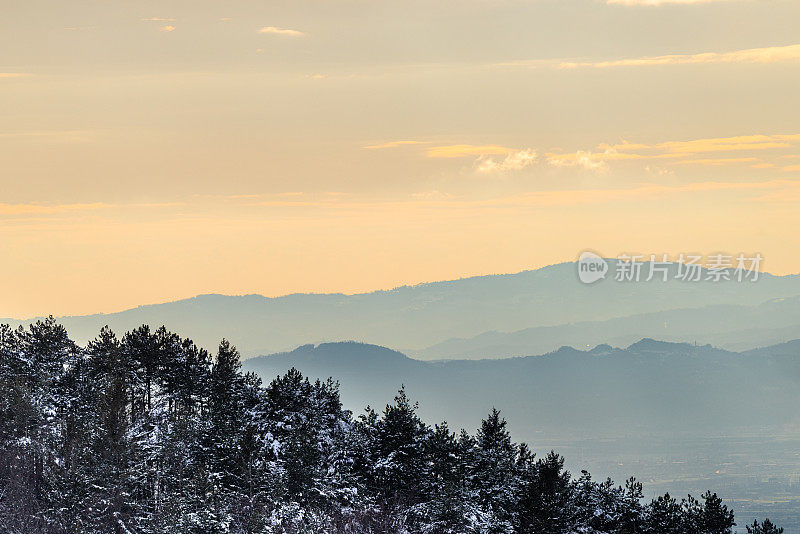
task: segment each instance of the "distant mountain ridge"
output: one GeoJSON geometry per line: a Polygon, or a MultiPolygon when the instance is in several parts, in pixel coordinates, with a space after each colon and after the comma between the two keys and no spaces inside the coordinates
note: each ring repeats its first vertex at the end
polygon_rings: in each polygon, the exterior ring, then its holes
{"type": "MultiPolygon", "coordinates": [[[[94,337],[105,324],[120,333],[146,323],[154,327],[165,325],[190,337],[202,346],[213,348],[223,336],[235,343],[246,357],[289,349],[308,342],[355,340],[418,351],[454,338],[469,338],[488,331],[512,332],[526,329],[605,320],[677,309],[698,308],[717,305],[754,306],[769,300],[800,295],[800,279],[797,275],[779,276],[763,274],[758,282],[684,282],[674,279],[676,265],[670,266],[670,281],[628,283],[614,281],[615,261],[611,262],[608,278],[588,286],[579,282],[575,263],[563,263],[513,274],[491,275],[401,287],[391,290],[351,295],[337,294],[294,294],[281,297],[204,295],[171,303],[143,306],[114,314],[58,318],[81,344],[94,337]]],[[[31,321],[4,320],[12,325],[25,324],[31,321]]],[[[430,357],[443,357],[432,353],[430,357]]]]}
{"type": "Polygon", "coordinates": [[[547,354],[509,359],[420,361],[383,347],[350,342],[307,345],[292,351],[245,360],[244,367],[268,381],[294,366],[308,376],[323,379],[331,377],[341,382],[345,406],[358,411],[367,403],[381,409],[394,392],[403,384],[415,400],[419,400],[421,413],[431,420],[446,420],[455,428],[474,428],[478,422],[473,415],[498,407],[515,426],[518,438],[535,442],[539,435],[578,437],[619,437],[629,435],[748,435],[761,432],[778,433],[797,428],[800,423],[800,340],[739,353],[709,346],[667,342],[645,338],[622,349],[603,344],[586,351],[566,346],[547,354]]]}
{"type": "Polygon", "coordinates": [[[730,305],[723,304],[698,308],[668,310],[598,321],[587,321],[554,326],[535,327],[512,332],[486,332],[470,338],[451,339],[424,349],[407,351],[414,357],[427,360],[442,359],[502,358],[547,352],[556,347],[567,344],[584,347],[605,343],[621,346],[626,346],[645,336],[676,342],[695,340],[729,350],[737,351],[775,344],[788,340],[800,338],[800,296],[770,300],[756,306],[730,305]]]}

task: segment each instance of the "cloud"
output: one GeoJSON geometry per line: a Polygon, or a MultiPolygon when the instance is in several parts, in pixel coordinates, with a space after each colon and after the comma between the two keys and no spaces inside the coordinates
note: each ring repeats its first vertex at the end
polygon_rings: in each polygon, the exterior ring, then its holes
{"type": "Polygon", "coordinates": [[[716,166],[737,163],[754,162],[759,160],[755,157],[745,157],[743,158],[716,158],[696,159],[682,160],[674,162],[676,164],[690,164],[716,166]]]}
{"type": "Polygon", "coordinates": [[[635,202],[650,199],[660,199],[667,195],[690,195],[728,192],[735,193],[753,193],[742,198],[749,200],[768,201],[772,198],[781,199],[800,193],[800,180],[779,179],[760,182],[725,182],[719,181],[695,182],[678,185],[666,185],[654,183],[643,183],[627,187],[603,189],[566,189],[533,191],[501,197],[478,199],[463,199],[435,190],[412,193],[411,199],[395,201],[348,201],[334,202],[324,199],[309,200],[275,199],[248,204],[253,207],[310,208],[321,208],[340,211],[373,211],[405,207],[441,209],[506,209],[603,204],[618,202],[635,202]]]}
{"type": "Polygon", "coordinates": [[[52,205],[33,203],[20,203],[16,204],[0,203],[0,215],[18,215],[41,214],[48,214],[69,212],[92,211],[109,208],[113,205],[104,203],[82,203],[68,204],[52,205]]]}
{"type": "Polygon", "coordinates": [[[452,197],[452,194],[442,192],[438,190],[431,190],[422,192],[414,193],[411,196],[416,199],[425,200],[435,200],[448,199],[452,197]]]}
{"type": "Polygon", "coordinates": [[[788,191],[800,190],[800,181],[780,180],[772,180],[763,182],[697,182],[674,186],[655,184],[642,184],[632,188],[604,189],[564,190],[530,192],[516,198],[514,202],[523,205],[550,206],[559,205],[592,204],[660,197],[666,194],[685,194],[730,191],[771,191],[775,190],[788,191]]]}
{"type": "Polygon", "coordinates": [[[150,203],[128,204],[118,204],[98,202],[90,203],[74,203],[54,204],[32,202],[28,203],[0,203],[0,216],[29,215],[45,215],[69,213],[92,212],[103,210],[118,209],[127,207],[138,208],[150,208],[173,207],[185,205],[182,203],[150,203]]]}
{"type": "Polygon", "coordinates": [[[800,165],[791,165],[789,166],[783,167],[782,171],[787,172],[796,172],[800,171],[800,165]]]}
{"type": "Polygon", "coordinates": [[[747,152],[792,147],[794,142],[800,141],[800,134],[778,134],[770,135],[757,134],[753,135],[713,138],[704,138],[685,141],[667,141],[653,144],[622,142],[615,144],[600,143],[595,151],[579,150],[575,152],[545,154],[548,163],[554,166],[574,166],[592,170],[604,170],[608,161],[612,161],[664,159],[668,160],[677,159],[674,164],[719,165],[756,162],[758,158],[752,156],[720,158],[702,158],[690,159],[692,155],[720,152],[747,152]]]}
{"type": "MultiPolygon", "coordinates": [[[[753,134],[725,137],[714,137],[683,140],[672,140],[653,143],[633,142],[625,140],[612,144],[601,143],[591,150],[581,149],[571,152],[545,152],[543,158],[548,164],[555,167],[576,167],[593,171],[606,171],[610,162],[640,161],[644,162],[662,160],[665,164],[678,165],[714,166],[741,164],[753,164],[757,168],[767,168],[765,161],[750,152],[793,147],[800,142],[800,134],[753,134]]],[[[426,147],[425,153],[428,158],[475,158],[475,167],[478,172],[487,173],[520,170],[538,161],[538,154],[531,148],[525,149],[513,148],[499,145],[452,144],[426,147]]],[[[422,145],[430,142],[415,140],[397,140],[361,147],[370,150],[395,148],[406,145],[422,145]]]]}
{"type": "Polygon", "coordinates": [[[151,17],[147,18],[142,18],[141,20],[145,22],[173,22],[177,19],[171,18],[154,17],[151,17]]]}
{"type": "Polygon", "coordinates": [[[547,153],[546,156],[548,164],[558,167],[580,167],[589,170],[605,170],[607,167],[603,153],[593,153],[589,151],[578,151],[574,153],[562,154],[547,153]]]}
{"type": "Polygon", "coordinates": [[[646,165],[645,168],[646,171],[657,176],[670,176],[674,175],[674,171],[655,165],[646,165]]]}
{"type": "Polygon", "coordinates": [[[175,30],[176,29],[175,26],[169,25],[165,25],[160,28],[161,31],[166,32],[171,32],[175,30]]]}
{"type": "Polygon", "coordinates": [[[547,59],[522,59],[520,60],[510,60],[493,63],[490,64],[495,67],[519,67],[531,69],[534,69],[542,67],[552,68],[553,66],[557,66],[561,63],[559,60],[547,59]]]}
{"type": "Polygon", "coordinates": [[[268,26],[260,29],[258,33],[283,36],[296,37],[301,37],[305,35],[305,33],[298,30],[280,28],[272,26],[268,26]]]}
{"type": "Polygon", "coordinates": [[[729,0],[607,0],[606,3],[612,5],[637,6],[656,6],[672,4],[684,5],[703,4],[718,2],[731,1],[729,0]]]}
{"type": "Polygon", "coordinates": [[[449,145],[433,147],[427,150],[427,156],[431,158],[455,158],[471,156],[507,155],[515,151],[514,149],[496,145],[480,145],[458,144],[456,145],[449,145]]]}
{"type": "Polygon", "coordinates": [[[397,141],[392,141],[380,144],[374,145],[369,145],[361,148],[372,150],[379,149],[393,148],[405,145],[411,145],[424,144],[428,143],[424,141],[408,140],[401,140],[397,141]]]}
{"type": "Polygon", "coordinates": [[[518,171],[534,163],[537,158],[536,152],[530,149],[526,149],[510,153],[503,159],[498,161],[491,157],[480,156],[476,162],[477,170],[484,173],[491,173],[509,171],[518,171]]]}
{"type": "Polygon", "coordinates": [[[334,207],[340,205],[354,205],[358,203],[346,202],[346,199],[351,193],[335,191],[329,191],[318,194],[309,194],[302,192],[291,191],[270,195],[264,200],[249,204],[252,206],[275,207],[334,207]]]}
{"type": "Polygon", "coordinates": [[[0,78],[19,78],[32,76],[32,74],[30,73],[7,72],[6,72],[0,72],[0,78]]]}
{"type": "MultiPolygon", "coordinates": [[[[549,153],[545,154],[548,164],[559,167],[581,167],[588,170],[603,170],[607,168],[607,161],[654,159],[668,159],[686,156],[682,154],[668,153],[645,154],[624,152],[617,149],[616,146],[611,146],[602,144],[598,146],[599,152],[580,150],[570,153],[549,153]]],[[[625,145],[627,149],[630,146],[625,145]]]]}
{"type": "Polygon", "coordinates": [[[800,140],[800,136],[792,135],[760,135],[753,135],[720,138],[709,138],[686,141],[669,141],[655,145],[651,148],[668,150],[673,152],[688,153],[726,151],[759,150],[788,147],[792,145],[788,142],[796,139],[800,140]]]}
{"type": "Polygon", "coordinates": [[[562,69],[571,69],[585,67],[596,68],[624,67],[687,64],[732,63],[769,63],[785,61],[800,61],[800,44],[786,46],[748,49],[720,53],[712,52],[693,54],[679,54],[633,58],[605,61],[575,62],[562,62],[557,66],[562,69]]]}

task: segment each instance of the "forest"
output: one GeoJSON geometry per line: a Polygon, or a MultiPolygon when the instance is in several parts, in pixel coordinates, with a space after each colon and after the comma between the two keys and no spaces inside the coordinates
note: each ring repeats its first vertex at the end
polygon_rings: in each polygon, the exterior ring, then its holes
{"type": "MultiPolygon", "coordinates": [[[[294,368],[265,385],[256,374],[242,372],[238,350],[223,339],[215,355],[163,327],[154,330],[145,325],[119,336],[106,327],[84,347],[78,346],[56,320],[50,318],[25,327],[0,326],[0,532],[11,534],[65,533],[170,534],[198,533],[351,533],[722,534],[734,532],[734,512],[713,492],[678,499],[666,493],[645,503],[642,484],[632,477],[619,486],[610,480],[594,480],[587,471],[575,475],[565,470],[563,458],[554,451],[536,453],[525,443],[515,443],[500,410],[491,410],[474,433],[422,421],[402,386],[392,403],[379,410],[368,406],[359,416],[343,408],[335,379],[310,381],[294,368]]],[[[778,534],[784,531],[766,519],[745,527],[752,534],[778,534]]]]}

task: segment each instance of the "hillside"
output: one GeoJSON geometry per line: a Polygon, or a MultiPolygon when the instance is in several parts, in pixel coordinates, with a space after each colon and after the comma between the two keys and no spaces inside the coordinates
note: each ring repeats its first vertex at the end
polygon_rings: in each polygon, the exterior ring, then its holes
{"type": "Polygon", "coordinates": [[[517,438],[536,442],[537,436],[579,438],[583,436],[606,437],[679,433],[683,435],[747,435],[767,429],[776,432],[800,423],[796,408],[800,403],[800,341],[740,353],[704,346],[644,339],[622,350],[603,344],[585,352],[567,346],[545,355],[495,360],[425,362],[408,358],[382,347],[352,343],[336,343],[301,347],[295,351],[245,360],[244,367],[269,380],[293,367],[312,377],[336,377],[341,381],[345,406],[356,410],[365,405],[383,406],[402,384],[420,404],[421,413],[429,420],[447,420],[453,427],[473,428],[478,423],[474,416],[497,406],[513,422],[517,438]]]}

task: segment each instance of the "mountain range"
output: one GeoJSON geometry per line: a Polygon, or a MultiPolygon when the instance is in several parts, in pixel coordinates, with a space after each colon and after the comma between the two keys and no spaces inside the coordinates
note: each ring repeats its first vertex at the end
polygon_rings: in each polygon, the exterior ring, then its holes
{"type": "MultiPolygon", "coordinates": [[[[568,262],[513,274],[491,275],[422,284],[360,294],[294,294],[281,297],[206,295],[168,303],[142,306],[116,313],[57,318],[80,344],[94,338],[105,324],[120,333],[146,323],[154,327],[165,325],[211,349],[225,336],[247,357],[289,350],[303,344],[352,340],[399,348],[420,359],[504,357],[548,352],[566,344],[583,347],[600,343],[626,345],[644,336],[712,344],[736,350],[752,348],[798,337],[800,276],[775,276],[763,273],[758,281],[686,282],[675,278],[677,265],[671,264],[668,281],[617,282],[614,278],[616,260],[611,260],[607,278],[588,286],[579,282],[575,263],[568,262]]],[[[33,321],[6,319],[0,322],[18,325],[33,321]]]]}
{"type": "Polygon", "coordinates": [[[617,346],[626,346],[645,336],[670,341],[696,341],[734,351],[751,349],[800,338],[800,297],[772,299],[755,306],[721,304],[696,308],[677,309],[634,315],[599,321],[585,321],[554,326],[533,327],[513,332],[485,332],[469,338],[454,338],[420,350],[407,351],[413,357],[426,360],[445,359],[502,358],[547,352],[562,345],[573,345],[577,347],[589,347],[605,343],[617,346]]]}
{"type": "Polygon", "coordinates": [[[460,360],[420,361],[384,347],[350,342],[302,346],[292,351],[249,359],[243,366],[268,381],[293,367],[313,378],[340,380],[345,406],[357,412],[368,404],[380,410],[402,385],[420,405],[420,413],[429,421],[447,420],[453,428],[475,429],[480,416],[495,407],[502,410],[514,427],[517,439],[534,442],[540,437],[578,439],[582,437],[611,438],[646,435],[727,436],[777,435],[797,430],[800,420],[797,408],[800,402],[800,340],[743,352],[728,351],[710,346],[643,339],[623,349],[604,344],[585,351],[567,347],[542,355],[494,360],[460,360]]]}

